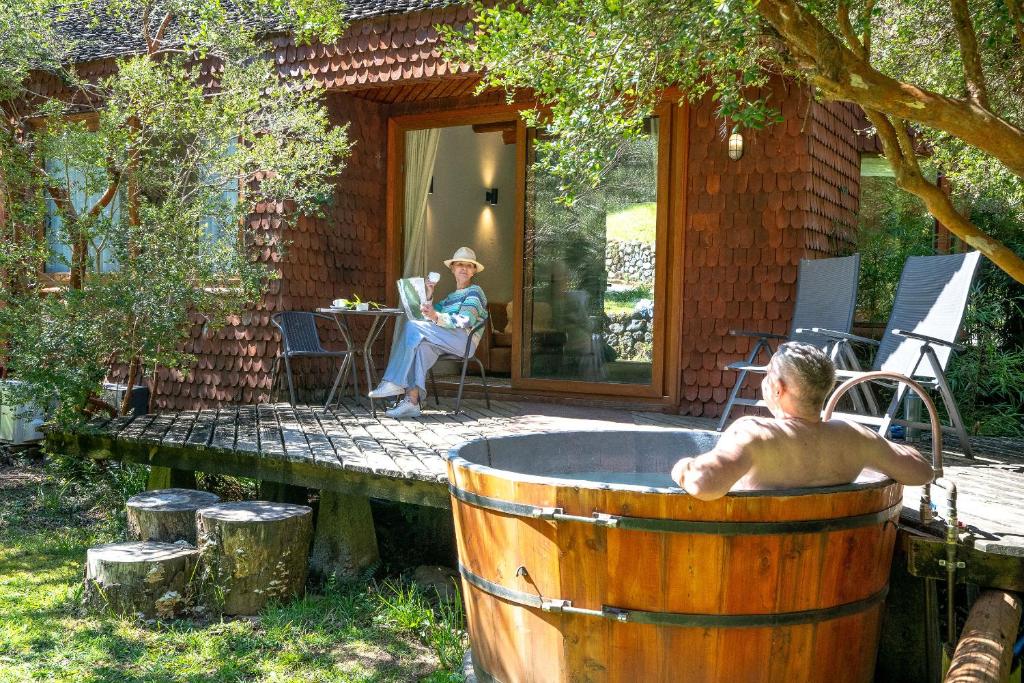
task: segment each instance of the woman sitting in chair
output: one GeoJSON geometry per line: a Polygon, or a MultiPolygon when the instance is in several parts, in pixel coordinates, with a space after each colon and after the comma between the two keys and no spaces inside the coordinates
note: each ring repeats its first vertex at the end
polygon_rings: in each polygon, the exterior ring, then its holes
{"type": "MultiPolygon", "coordinates": [[[[420,414],[420,402],[426,393],[425,382],[427,373],[442,353],[449,353],[462,357],[466,352],[467,339],[477,325],[486,318],[487,302],[483,289],[471,282],[474,275],[484,270],[484,266],[478,262],[474,250],[462,246],[444,263],[452,272],[456,280],[456,290],[434,305],[424,303],[421,308],[426,321],[405,321],[401,339],[395,345],[382,381],[378,387],[369,393],[370,398],[383,398],[405,394],[404,399],[395,407],[385,412],[392,418],[416,417],[420,414]]],[[[470,352],[472,354],[480,340],[484,328],[480,327],[473,336],[470,352]]],[[[427,281],[426,286],[427,300],[432,298],[434,285],[427,281]]]]}

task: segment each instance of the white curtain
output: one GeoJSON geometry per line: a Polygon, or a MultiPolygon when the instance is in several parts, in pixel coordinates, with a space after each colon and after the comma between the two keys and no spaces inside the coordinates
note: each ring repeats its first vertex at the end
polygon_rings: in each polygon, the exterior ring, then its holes
{"type": "Polygon", "coordinates": [[[410,131],[405,134],[405,182],[404,205],[404,254],[403,277],[425,276],[427,272],[426,239],[426,208],[427,198],[436,158],[440,134],[440,128],[410,131]]]}
{"type": "MultiPolygon", "coordinates": [[[[428,129],[405,132],[405,152],[404,167],[405,181],[403,227],[404,256],[402,277],[426,276],[428,271],[427,264],[426,213],[427,199],[435,164],[441,129],[428,129]]],[[[392,342],[392,354],[401,337],[406,317],[401,316],[396,320],[392,342]]]]}

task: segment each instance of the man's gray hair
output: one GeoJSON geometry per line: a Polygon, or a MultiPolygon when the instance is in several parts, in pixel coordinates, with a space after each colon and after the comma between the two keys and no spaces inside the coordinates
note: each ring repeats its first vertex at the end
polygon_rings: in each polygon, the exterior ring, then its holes
{"type": "Polygon", "coordinates": [[[812,345],[800,342],[788,342],[781,345],[770,360],[769,367],[782,377],[801,403],[807,407],[820,410],[835,383],[835,365],[820,349],[812,345]]]}

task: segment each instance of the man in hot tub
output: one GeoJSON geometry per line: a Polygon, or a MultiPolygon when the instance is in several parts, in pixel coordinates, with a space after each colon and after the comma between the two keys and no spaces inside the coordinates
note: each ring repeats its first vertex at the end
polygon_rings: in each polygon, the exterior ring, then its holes
{"type": "Polygon", "coordinates": [[[764,490],[837,485],[853,482],[865,467],[877,471],[903,484],[922,485],[932,480],[933,472],[930,465],[914,447],[891,442],[865,427],[839,419],[822,422],[820,415],[825,400],[835,383],[835,368],[831,360],[815,346],[797,342],[790,342],[781,345],[770,361],[762,386],[763,395],[773,417],[742,417],[730,425],[712,451],[695,457],[682,459],[672,468],[672,479],[690,494],[702,500],[712,500],[723,496],[731,490],[764,490]]]}

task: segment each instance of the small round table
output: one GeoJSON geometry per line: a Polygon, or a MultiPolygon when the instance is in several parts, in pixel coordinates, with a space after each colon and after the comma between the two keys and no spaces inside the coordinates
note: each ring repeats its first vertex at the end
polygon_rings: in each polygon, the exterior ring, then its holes
{"type": "MultiPolygon", "coordinates": [[[[385,329],[389,320],[396,319],[404,314],[404,310],[400,308],[382,308],[363,310],[344,308],[326,307],[317,309],[317,312],[334,316],[351,346],[351,332],[347,322],[348,316],[357,316],[370,317],[372,321],[361,350],[353,349],[354,354],[362,353],[364,363],[364,367],[368,391],[372,390],[376,383],[376,371],[372,358],[372,348],[375,342],[385,329]]],[[[373,399],[369,398],[371,414],[376,418],[376,413],[373,399]]],[[[334,388],[327,398],[326,405],[330,405],[334,398],[334,388]]],[[[358,378],[354,378],[354,382],[357,399],[361,398],[358,394],[358,378]]]]}

